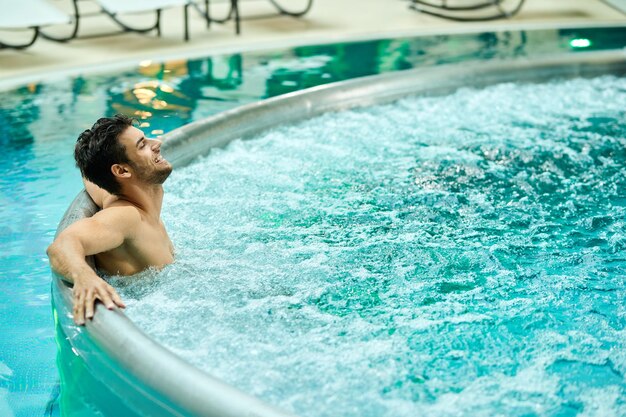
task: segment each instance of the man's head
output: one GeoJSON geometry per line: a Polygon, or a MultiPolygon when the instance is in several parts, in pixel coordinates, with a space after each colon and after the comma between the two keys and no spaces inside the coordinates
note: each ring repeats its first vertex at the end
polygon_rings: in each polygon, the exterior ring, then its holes
{"type": "Polygon", "coordinates": [[[126,181],[137,181],[149,184],[162,184],[171,173],[172,167],[160,154],[161,141],[145,138],[143,132],[133,126],[133,119],[123,115],[119,114],[109,118],[101,118],[89,129],[84,131],[78,138],[74,153],[77,166],[85,178],[111,193],[117,195],[121,194],[121,182],[126,181]]]}

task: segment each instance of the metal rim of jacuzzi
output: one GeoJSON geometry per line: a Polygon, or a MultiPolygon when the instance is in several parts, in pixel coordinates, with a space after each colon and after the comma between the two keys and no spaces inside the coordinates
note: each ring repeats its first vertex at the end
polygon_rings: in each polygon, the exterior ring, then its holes
{"type": "MultiPolygon", "coordinates": [[[[443,66],[384,74],[315,87],[243,106],[190,124],[166,134],[162,151],[175,167],[185,166],[200,155],[206,155],[212,148],[225,146],[234,139],[250,137],[276,125],[296,122],[327,112],[390,102],[409,95],[444,95],[463,87],[481,87],[506,82],[534,83],[555,79],[598,76],[604,74],[626,75],[626,50],[590,52],[531,60],[518,60],[443,66]]],[[[58,326],[71,345],[73,352],[85,362],[90,374],[138,415],[230,417],[242,416],[277,417],[290,415],[199,370],[147,336],[119,310],[109,311],[99,303],[94,319],[81,328],[73,324],[71,313],[71,287],[57,275],[53,274],[52,292],[58,326]]],[[[97,208],[83,190],[71,204],[59,225],[57,233],[79,219],[93,214],[97,208]]]]}

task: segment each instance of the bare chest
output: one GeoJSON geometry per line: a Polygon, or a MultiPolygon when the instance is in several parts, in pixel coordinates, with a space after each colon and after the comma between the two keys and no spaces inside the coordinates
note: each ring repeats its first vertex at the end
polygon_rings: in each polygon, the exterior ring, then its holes
{"type": "Polygon", "coordinates": [[[143,224],[132,240],[125,241],[121,246],[110,251],[96,255],[96,260],[99,268],[110,274],[119,275],[132,275],[151,267],[159,269],[174,261],[174,249],[165,228],[162,224],[157,225],[143,224]]]}

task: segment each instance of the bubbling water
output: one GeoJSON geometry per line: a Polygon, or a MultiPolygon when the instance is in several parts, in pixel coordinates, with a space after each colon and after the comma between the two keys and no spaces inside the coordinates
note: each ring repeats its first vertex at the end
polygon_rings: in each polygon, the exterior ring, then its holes
{"type": "Polygon", "coordinates": [[[607,76],[531,85],[502,84],[481,90],[464,89],[445,97],[403,99],[393,104],[328,114],[294,125],[278,127],[249,141],[237,141],[174,173],[167,184],[163,217],[177,248],[177,261],[163,271],[115,281],[128,303],[127,314],[147,333],[191,363],[249,393],[305,417],[340,416],[621,416],[626,415],[625,257],[626,167],[626,79],[607,76]]]}

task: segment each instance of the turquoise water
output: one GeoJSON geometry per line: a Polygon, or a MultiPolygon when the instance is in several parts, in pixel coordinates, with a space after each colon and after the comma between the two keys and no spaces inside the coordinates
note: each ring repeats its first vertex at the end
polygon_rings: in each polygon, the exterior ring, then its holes
{"type": "Polygon", "coordinates": [[[330,114],[295,125],[277,128],[249,141],[239,141],[173,173],[166,186],[163,218],[177,247],[177,262],[162,273],[114,281],[127,301],[127,315],[153,337],[190,362],[244,390],[305,417],[348,416],[626,416],[626,311],[623,304],[626,294],[626,192],[626,78],[605,77],[531,85],[504,84],[481,90],[465,89],[444,98],[407,98],[394,104],[330,114]]]}
{"type": "Polygon", "coordinates": [[[59,387],[55,359],[54,327],[50,312],[49,288],[50,276],[44,252],[64,211],[81,186],[71,155],[75,136],[99,117],[122,112],[139,118],[147,135],[159,135],[192,121],[246,103],[323,83],[396,70],[464,61],[576,52],[569,44],[573,38],[591,39],[589,50],[615,49],[624,47],[624,28],[605,28],[601,29],[571,29],[433,36],[321,45],[166,62],[155,62],[110,74],[82,75],[51,81],[44,81],[0,93],[0,144],[4,147],[0,159],[0,284],[0,416],[38,416],[58,412],[54,405],[47,410],[49,399],[55,400],[59,387]]]}

